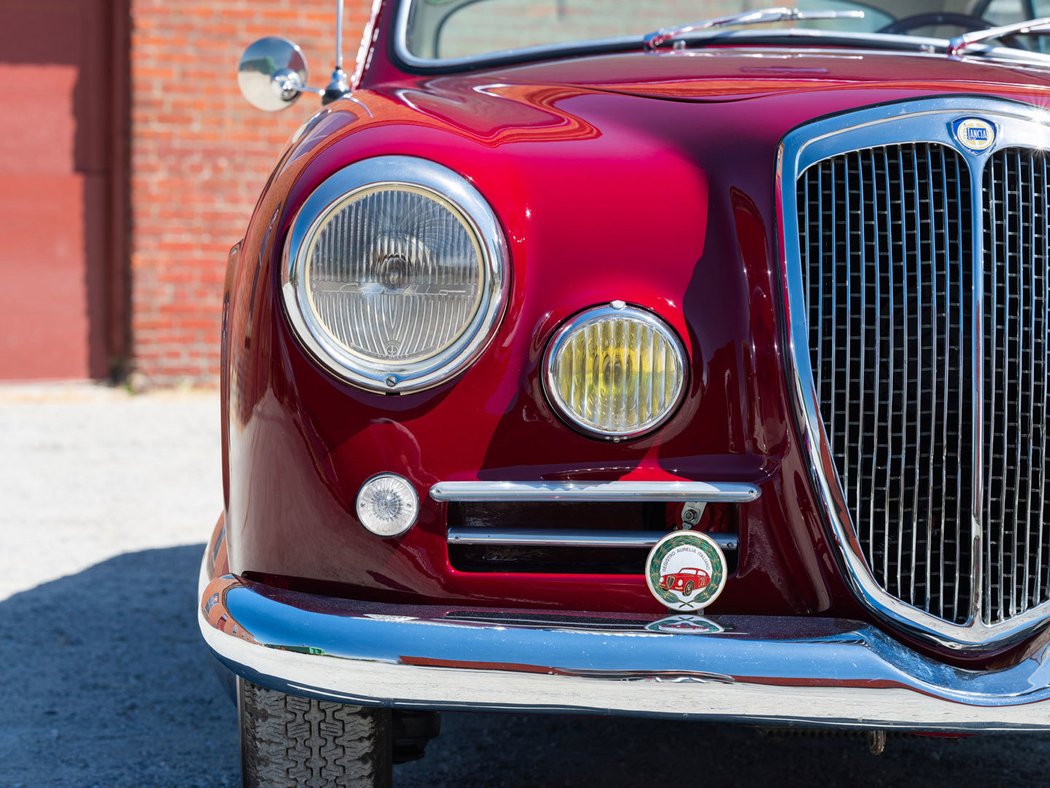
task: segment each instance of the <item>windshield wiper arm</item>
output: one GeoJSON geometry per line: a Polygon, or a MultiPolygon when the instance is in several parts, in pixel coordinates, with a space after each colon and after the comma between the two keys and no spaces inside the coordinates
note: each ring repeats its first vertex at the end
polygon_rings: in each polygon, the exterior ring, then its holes
{"type": "Polygon", "coordinates": [[[950,39],[946,51],[947,56],[957,56],[965,49],[974,44],[1008,35],[1050,31],[1050,16],[1022,22],[970,32],[950,39]]]}
{"type": "Polygon", "coordinates": [[[865,15],[863,10],[804,11],[797,8],[781,7],[773,7],[719,17],[679,26],[666,28],[647,34],[643,39],[644,47],[648,50],[654,50],[689,33],[726,26],[741,25],[766,24],[787,21],[840,19],[862,19],[865,15]]]}

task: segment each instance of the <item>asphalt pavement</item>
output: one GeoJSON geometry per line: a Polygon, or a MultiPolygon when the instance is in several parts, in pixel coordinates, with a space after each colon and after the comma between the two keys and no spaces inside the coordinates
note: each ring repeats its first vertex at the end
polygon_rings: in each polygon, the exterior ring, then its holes
{"type": "MultiPolygon", "coordinates": [[[[106,386],[0,387],[0,719],[0,786],[217,786],[238,784],[236,712],[220,688],[196,629],[195,590],[200,553],[221,505],[217,404],[215,392],[171,392],[136,396],[106,386]]],[[[1050,736],[987,736],[953,740],[891,735],[884,755],[872,757],[862,740],[841,736],[766,737],[751,729],[715,724],[571,716],[448,714],[425,760],[395,767],[398,786],[600,786],[699,785],[780,786],[1042,786],[1050,783],[1050,736]]]]}

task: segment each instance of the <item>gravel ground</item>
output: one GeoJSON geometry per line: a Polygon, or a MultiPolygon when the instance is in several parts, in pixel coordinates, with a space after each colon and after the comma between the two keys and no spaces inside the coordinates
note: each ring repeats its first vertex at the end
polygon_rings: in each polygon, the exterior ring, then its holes
{"type": "MultiPolygon", "coordinates": [[[[199,556],[220,505],[217,409],[214,393],[185,392],[139,396],[96,386],[0,387],[0,531],[5,543],[0,575],[0,785],[176,786],[237,784],[236,712],[219,687],[197,633],[194,596],[199,556]]],[[[763,738],[751,730],[725,726],[603,718],[448,714],[426,760],[397,767],[394,777],[401,786],[621,786],[667,784],[919,786],[1046,785],[1050,779],[1050,736],[1001,736],[953,740],[892,736],[885,755],[872,757],[860,741],[847,738],[763,738]]]]}

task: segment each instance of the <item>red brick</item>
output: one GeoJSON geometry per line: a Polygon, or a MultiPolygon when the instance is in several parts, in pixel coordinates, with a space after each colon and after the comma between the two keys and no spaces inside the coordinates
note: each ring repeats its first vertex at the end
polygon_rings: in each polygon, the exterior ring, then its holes
{"type": "MultiPolygon", "coordinates": [[[[334,39],[334,0],[179,0],[131,0],[131,207],[132,347],[134,368],[155,384],[212,384],[217,380],[219,321],[227,250],[241,237],[260,190],[292,132],[317,108],[316,101],[307,97],[287,112],[271,115],[256,111],[240,98],[235,76],[236,61],[249,42],[262,35],[285,35],[300,44],[313,68],[315,82],[325,77],[331,64],[334,39]]],[[[370,9],[370,0],[348,0],[345,54],[351,64],[358,45],[355,34],[362,29],[370,9]]]]}

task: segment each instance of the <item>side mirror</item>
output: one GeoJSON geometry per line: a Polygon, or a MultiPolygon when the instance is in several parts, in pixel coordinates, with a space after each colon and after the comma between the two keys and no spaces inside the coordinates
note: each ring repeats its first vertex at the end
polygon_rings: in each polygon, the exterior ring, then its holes
{"type": "Polygon", "coordinates": [[[265,111],[279,111],[291,106],[305,90],[310,90],[307,86],[308,71],[305,56],[295,43],[281,37],[265,37],[254,42],[245,51],[240,60],[238,68],[238,84],[243,96],[252,106],[265,111]]]}

